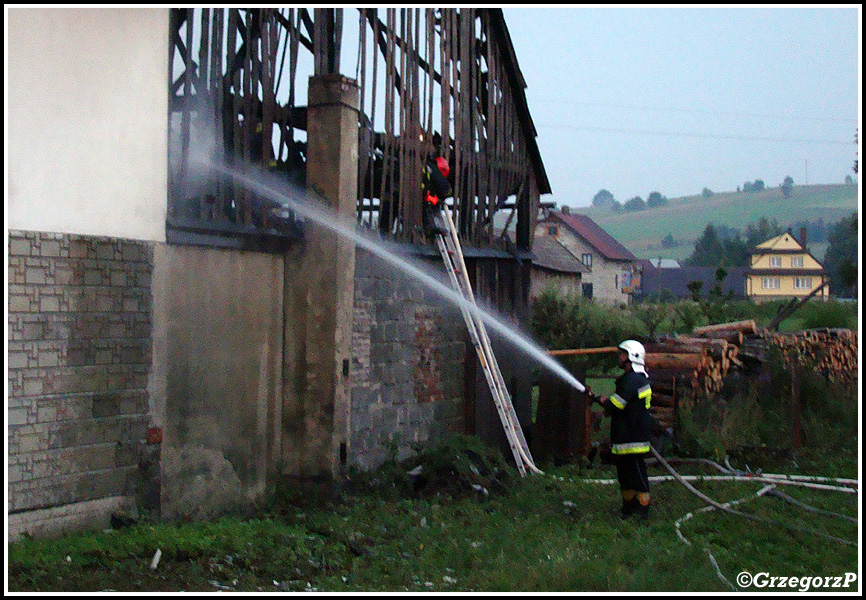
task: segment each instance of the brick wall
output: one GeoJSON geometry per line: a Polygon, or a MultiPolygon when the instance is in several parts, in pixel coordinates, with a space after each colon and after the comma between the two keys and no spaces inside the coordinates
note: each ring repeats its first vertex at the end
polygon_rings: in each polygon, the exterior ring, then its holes
{"type": "Polygon", "coordinates": [[[148,446],[148,376],[151,360],[151,277],[153,262],[153,244],[126,240],[45,233],[9,231],[8,318],[8,512],[12,513],[141,493],[146,508],[158,502],[158,446],[148,446]]]}
{"type": "Polygon", "coordinates": [[[464,369],[466,328],[458,308],[448,305],[432,293],[386,265],[370,254],[359,250],[356,255],[354,314],[352,335],[350,444],[348,460],[350,464],[365,468],[375,468],[394,451],[401,457],[410,455],[413,444],[463,430],[464,369]]]}

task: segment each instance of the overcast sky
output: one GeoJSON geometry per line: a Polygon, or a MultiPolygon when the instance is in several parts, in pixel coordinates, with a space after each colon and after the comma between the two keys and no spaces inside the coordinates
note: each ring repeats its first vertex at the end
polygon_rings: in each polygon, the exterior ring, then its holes
{"type": "Polygon", "coordinates": [[[733,191],[747,181],[762,179],[768,187],[779,185],[788,174],[797,183],[843,183],[857,157],[854,139],[860,116],[860,8],[854,5],[831,7],[642,7],[504,8],[504,15],[527,86],[526,92],[542,157],[554,193],[544,199],[571,206],[588,206],[599,189],[608,189],[620,203],[656,191],[670,198],[700,193],[705,186],[716,192],[733,191]]]}

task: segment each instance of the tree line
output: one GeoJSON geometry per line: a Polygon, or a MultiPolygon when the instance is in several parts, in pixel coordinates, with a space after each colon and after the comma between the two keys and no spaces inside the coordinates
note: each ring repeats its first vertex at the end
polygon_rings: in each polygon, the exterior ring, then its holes
{"type": "MultiPolygon", "coordinates": [[[[651,192],[645,200],[639,196],[635,196],[623,203],[619,202],[609,190],[602,189],[592,198],[592,207],[608,208],[615,212],[625,211],[630,212],[665,206],[669,203],[668,198],[657,191],[651,192]]],[[[737,186],[737,192],[751,193],[764,191],[766,187],[765,182],[759,178],[754,181],[747,181],[741,186],[737,186]]],[[[794,185],[794,179],[790,175],[785,177],[783,181],[779,186],[784,198],[790,198],[793,193],[794,185]]],[[[702,197],[708,198],[714,195],[713,191],[705,187],[702,191],[702,197]]]]}
{"type": "Polygon", "coordinates": [[[657,191],[651,192],[645,200],[639,196],[635,196],[627,201],[623,204],[616,200],[611,192],[605,189],[601,189],[593,198],[592,205],[596,207],[609,208],[615,212],[624,211],[628,212],[644,210],[648,208],[654,208],[668,205],[669,199],[657,191]]]}

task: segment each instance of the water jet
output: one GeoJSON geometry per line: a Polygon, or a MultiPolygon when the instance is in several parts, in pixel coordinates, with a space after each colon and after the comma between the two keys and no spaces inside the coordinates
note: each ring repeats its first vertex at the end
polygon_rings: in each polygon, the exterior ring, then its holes
{"type": "Polygon", "coordinates": [[[221,162],[206,158],[200,155],[193,155],[190,160],[205,170],[214,171],[228,177],[243,186],[273,202],[275,206],[283,207],[353,242],[414,279],[445,300],[472,313],[516,348],[571,386],[583,393],[586,387],[558,362],[529,338],[489,312],[466,300],[461,295],[439,281],[420,266],[405,258],[399,256],[384,246],[381,240],[356,229],[353,221],[342,219],[307,191],[291,189],[288,184],[265,174],[249,175],[221,162]]]}

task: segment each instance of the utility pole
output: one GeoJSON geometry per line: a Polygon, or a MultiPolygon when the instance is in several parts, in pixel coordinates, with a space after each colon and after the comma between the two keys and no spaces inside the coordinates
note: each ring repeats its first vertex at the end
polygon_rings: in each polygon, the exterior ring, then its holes
{"type": "Polygon", "coordinates": [[[805,176],[804,185],[807,185],[808,183],[808,163],[807,159],[804,159],[805,167],[805,176]]]}

